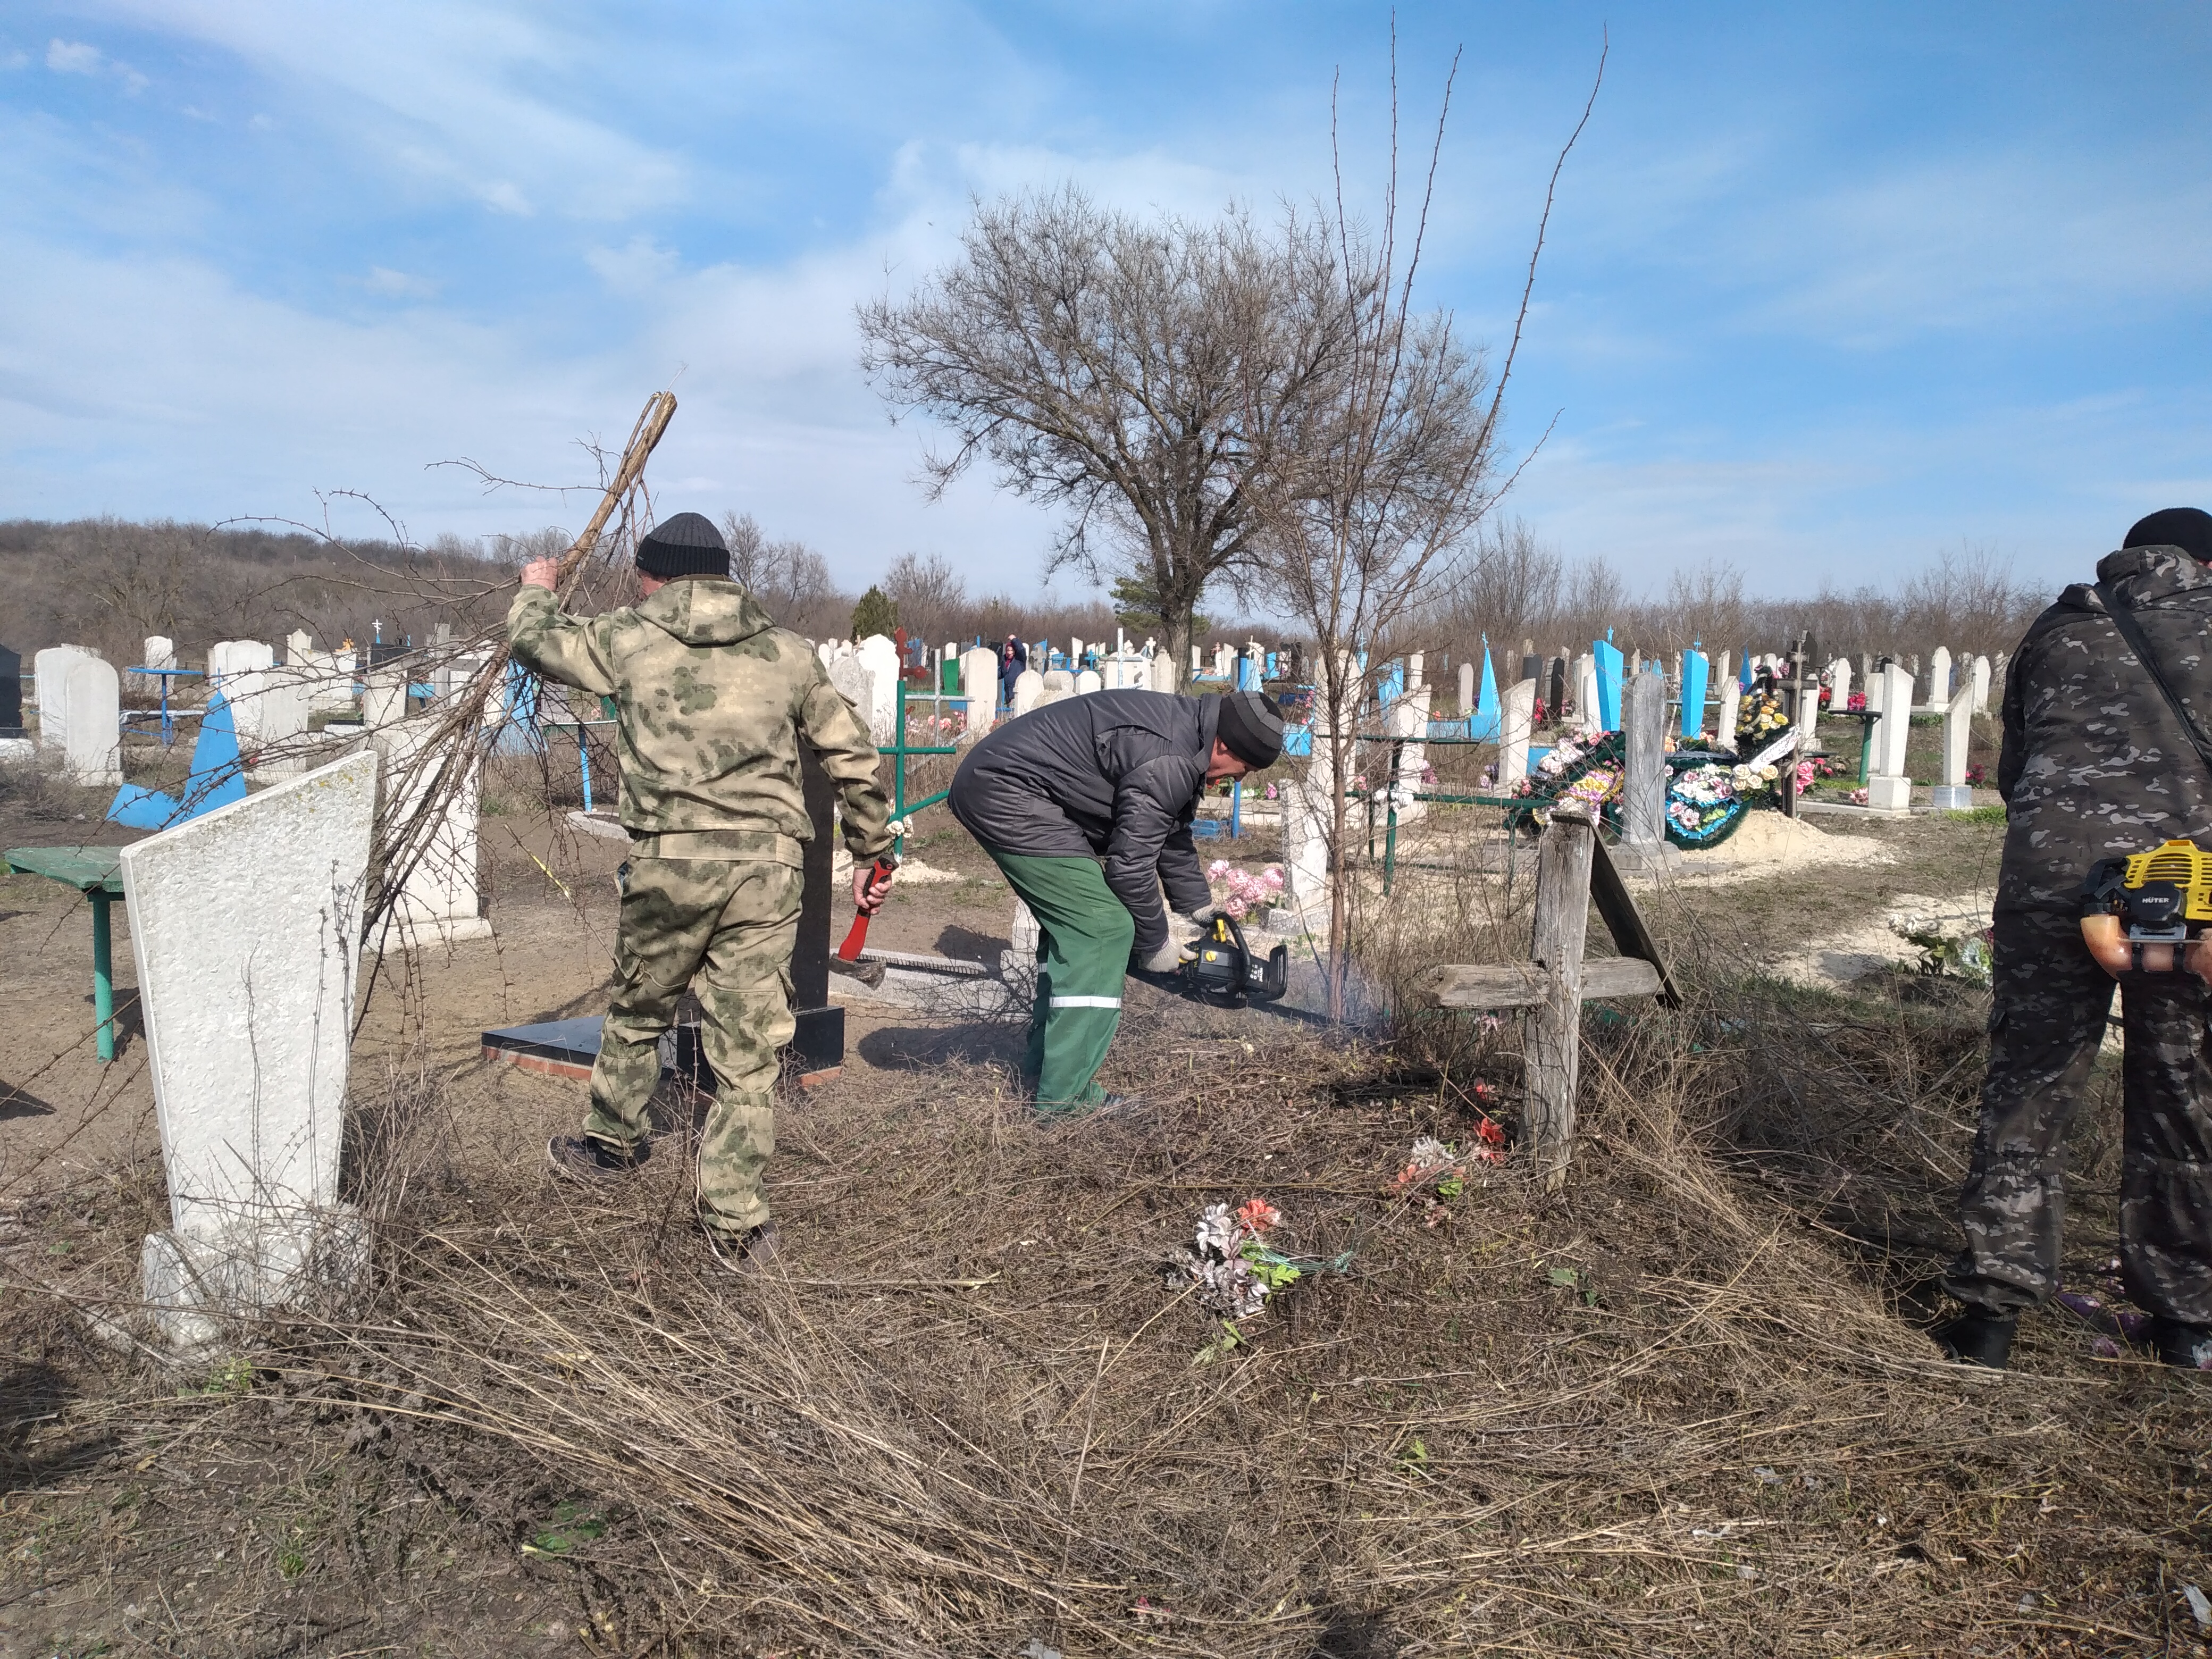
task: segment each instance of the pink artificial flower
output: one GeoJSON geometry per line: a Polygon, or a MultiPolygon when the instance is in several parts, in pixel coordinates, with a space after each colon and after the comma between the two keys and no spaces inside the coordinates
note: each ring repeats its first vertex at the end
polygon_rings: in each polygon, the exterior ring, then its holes
{"type": "Polygon", "coordinates": [[[1231,875],[1232,867],[1227,860],[1217,860],[1206,868],[1206,876],[1210,882],[1220,882],[1231,875]]]}
{"type": "Polygon", "coordinates": [[[1261,1198],[1255,1198],[1249,1200],[1236,1212],[1236,1217],[1240,1224],[1254,1234],[1264,1234],[1279,1224],[1281,1219],[1280,1212],[1261,1198]]]}

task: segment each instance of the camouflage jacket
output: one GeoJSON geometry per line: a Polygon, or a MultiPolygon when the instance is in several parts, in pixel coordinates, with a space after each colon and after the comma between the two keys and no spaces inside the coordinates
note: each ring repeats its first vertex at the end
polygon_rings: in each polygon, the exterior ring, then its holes
{"type": "Polygon", "coordinates": [[[656,856],[765,859],[796,865],[812,832],[800,779],[799,741],[811,744],[842,799],[847,843],[857,859],[869,859],[889,848],[890,802],[877,780],[878,754],[867,730],[803,639],[777,628],[743,587],[725,579],[674,580],[635,606],[585,619],[564,616],[550,589],[523,586],[508,611],[507,629],[515,659],[545,677],[613,700],[617,717],[621,822],[636,837],[658,837],[645,851],[656,856]]]}
{"type": "MultiPolygon", "coordinates": [[[[2030,626],[2008,667],[2002,703],[2003,738],[1996,784],[2008,810],[1996,905],[1998,910],[2076,913],[2081,881],[2092,863],[2180,836],[2212,843],[2212,776],[2156,686],[2125,645],[2094,584],[2073,585],[2030,626]]],[[[2134,548],[2105,556],[2097,574],[2133,612],[2167,680],[2203,730],[2212,731],[2212,572],[2176,547],[2134,548]]]]}

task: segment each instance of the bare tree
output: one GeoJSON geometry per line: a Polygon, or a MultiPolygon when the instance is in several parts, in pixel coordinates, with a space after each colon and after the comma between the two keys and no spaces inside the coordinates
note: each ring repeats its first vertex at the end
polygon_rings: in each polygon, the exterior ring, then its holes
{"type": "MultiPolygon", "coordinates": [[[[1399,246],[1395,44],[1392,47],[1392,158],[1379,229],[1370,238],[1354,227],[1346,203],[1333,116],[1333,150],[1339,157],[1331,270],[1338,311],[1350,322],[1344,349],[1327,359],[1328,374],[1291,401],[1248,482],[1266,533],[1269,580],[1282,605],[1300,618],[1316,645],[1316,763],[1327,758],[1327,840],[1332,853],[1329,1015],[1341,1018],[1349,957],[1348,777],[1358,715],[1356,651],[1389,635],[1410,614],[1437,596],[1469,537],[1513,480],[1498,469],[1498,427],[1505,390],[1527,319],[1537,264],[1559,173],[1589,118],[1597,86],[1555,165],[1510,343],[1492,380],[1481,349],[1462,343],[1449,313],[1416,313],[1413,299],[1458,58],[1448,73],[1422,198],[1401,262],[1399,246]]],[[[1261,418],[1264,384],[1247,419],[1261,418]]]]}
{"type": "Polygon", "coordinates": [[[885,298],[859,307],[863,367],[896,410],[920,411],[951,429],[956,447],[926,458],[925,477],[933,498],[981,455],[1018,495],[1068,509],[1071,516],[1047,568],[1134,577],[1157,601],[1166,648],[1180,661],[1191,639],[1192,617],[1209,581],[1237,579],[1252,556],[1255,518],[1243,481],[1262,467],[1285,416],[1333,373],[1347,343],[1347,319],[1327,235],[1291,215],[1265,233],[1238,210],[1210,225],[1163,216],[1148,223],[1100,209],[1073,187],[977,205],[958,259],[901,301],[885,298]]]}
{"type": "Polygon", "coordinates": [[[907,552],[893,563],[881,584],[910,635],[942,645],[948,632],[963,623],[967,600],[964,583],[941,555],[907,552]]]}
{"type": "Polygon", "coordinates": [[[726,512],[720,526],[730,553],[731,576],[751,592],[780,625],[802,630],[836,631],[824,622],[824,614],[850,608],[835,589],[825,558],[797,539],[769,541],[751,514],[726,512]]]}

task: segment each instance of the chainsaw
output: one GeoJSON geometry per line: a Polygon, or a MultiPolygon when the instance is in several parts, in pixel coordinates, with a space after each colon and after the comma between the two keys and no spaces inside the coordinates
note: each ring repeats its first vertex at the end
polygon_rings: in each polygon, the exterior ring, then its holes
{"type": "Polygon", "coordinates": [[[1219,912],[1192,948],[1195,953],[1180,969],[1185,988],[1200,1001],[1224,1007],[1243,1007],[1252,997],[1267,1002],[1281,999],[1287,988],[1289,951],[1287,945],[1278,944],[1263,962],[1253,953],[1236,919],[1219,912]]]}
{"type": "Polygon", "coordinates": [[[2212,982],[2212,941],[2205,939],[2207,923],[2212,923],[2212,854],[2189,840],[2174,838],[2143,853],[2102,860],[2092,866],[2083,883],[2081,933],[2086,945],[2100,966],[2115,976],[2128,973],[2166,974],[2187,969],[2212,982]]]}

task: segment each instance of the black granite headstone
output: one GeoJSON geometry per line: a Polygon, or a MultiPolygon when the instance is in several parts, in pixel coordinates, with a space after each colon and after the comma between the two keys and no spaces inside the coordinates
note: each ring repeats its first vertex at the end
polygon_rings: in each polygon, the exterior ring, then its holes
{"type": "Polygon", "coordinates": [[[1540,696],[1544,665],[1543,659],[1533,654],[1524,654],[1521,659],[1519,680],[1535,680],[1539,682],[1540,696]]]}
{"type": "Polygon", "coordinates": [[[0,738],[18,738],[23,735],[21,719],[21,658],[19,653],[0,646],[0,738]]]}
{"type": "Polygon", "coordinates": [[[1547,694],[1544,700],[1547,708],[1555,716],[1565,701],[1567,663],[1564,658],[1555,657],[1550,659],[1547,680],[1547,694]]]}
{"type": "Polygon", "coordinates": [[[834,790],[814,751],[801,743],[804,799],[815,833],[805,848],[801,917],[791,966],[795,1032],[791,1047],[792,1065],[803,1085],[827,1079],[842,1067],[844,1048],[844,1008],[830,1004],[828,988],[834,893],[833,863],[835,854],[834,790]]]}

